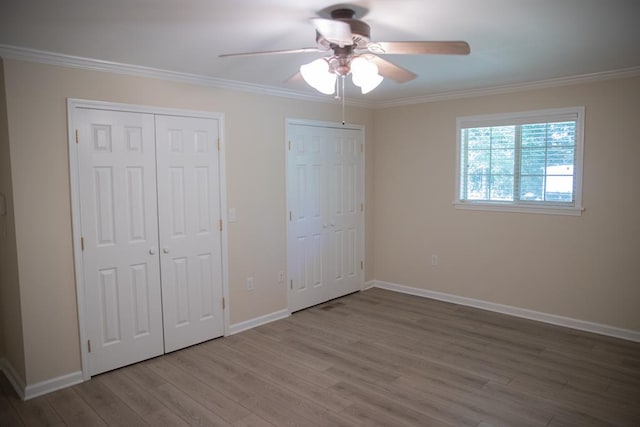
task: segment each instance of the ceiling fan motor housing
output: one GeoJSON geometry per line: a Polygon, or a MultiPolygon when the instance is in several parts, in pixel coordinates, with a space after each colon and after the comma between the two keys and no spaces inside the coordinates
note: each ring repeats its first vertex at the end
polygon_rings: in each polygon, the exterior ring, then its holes
{"type": "MultiPolygon", "coordinates": [[[[366,49],[368,44],[370,41],[370,26],[365,22],[354,18],[355,14],[353,10],[344,8],[346,9],[337,9],[331,12],[331,18],[335,20],[342,21],[349,25],[353,36],[353,43],[352,45],[354,49],[366,49]]],[[[328,49],[332,49],[336,46],[326,40],[320,33],[316,32],[316,41],[321,48],[328,49]]]]}

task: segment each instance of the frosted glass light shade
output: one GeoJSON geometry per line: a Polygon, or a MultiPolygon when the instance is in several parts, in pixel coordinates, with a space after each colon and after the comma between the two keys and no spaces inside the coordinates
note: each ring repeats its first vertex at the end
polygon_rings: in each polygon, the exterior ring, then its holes
{"type": "Polygon", "coordinates": [[[378,68],[375,64],[361,57],[357,57],[351,61],[351,68],[352,80],[355,85],[361,88],[362,94],[365,94],[376,88],[383,80],[383,77],[379,75],[378,68]]]}
{"type": "Polygon", "coordinates": [[[335,90],[336,74],[331,72],[330,71],[328,62],[324,58],[319,58],[307,64],[302,65],[300,68],[300,72],[305,81],[311,86],[323,94],[333,94],[335,90]]]}

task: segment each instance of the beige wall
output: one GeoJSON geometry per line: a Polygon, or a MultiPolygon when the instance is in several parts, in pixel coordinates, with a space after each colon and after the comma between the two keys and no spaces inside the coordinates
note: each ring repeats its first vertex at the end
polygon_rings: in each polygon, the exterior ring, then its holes
{"type": "Polygon", "coordinates": [[[7,216],[0,216],[0,358],[4,358],[21,378],[24,382],[25,376],[24,351],[22,329],[20,292],[18,280],[18,270],[12,184],[10,154],[5,89],[5,83],[2,60],[0,58],[0,193],[5,194],[7,205],[7,216]]]}
{"type": "MultiPolygon", "coordinates": [[[[338,105],[294,100],[151,79],[59,67],[12,60],[6,60],[5,71],[16,218],[16,227],[24,335],[24,347],[27,385],[79,370],[80,360],[72,248],[66,115],[66,98],[78,98],[165,107],[221,112],[225,114],[225,127],[228,205],[237,209],[238,222],[229,224],[229,246],[230,308],[231,322],[236,323],[286,308],[286,287],[277,283],[278,271],[286,270],[285,235],[285,121],[286,117],[339,122],[341,111],[338,105]],[[250,276],[255,277],[255,291],[245,291],[245,279],[250,276]]],[[[348,121],[366,126],[370,144],[373,112],[367,109],[347,108],[348,121]]],[[[367,151],[367,177],[372,180],[372,151],[367,151]]],[[[367,277],[371,277],[372,261],[367,258],[367,277]]],[[[367,231],[371,233],[372,217],[367,213],[367,231]]],[[[371,186],[367,184],[368,195],[372,201],[371,186]]],[[[373,251],[367,241],[367,255],[373,251]]]]}
{"type": "MultiPolygon", "coordinates": [[[[637,220],[640,144],[634,126],[640,107],[640,79],[627,79],[504,95],[473,98],[380,110],[348,108],[348,121],[366,126],[366,280],[376,279],[621,327],[640,331],[640,284],[633,265],[640,251],[640,224],[637,220]],[[462,211],[454,210],[455,117],[459,116],[569,106],[586,106],[584,203],[586,210],[581,217],[462,211]],[[439,254],[440,264],[433,268],[430,263],[431,254],[439,254]]],[[[0,249],[10,254],[2,259],[0,330],[4,330],[4,355],[30,385],[81,369],[72,252],[66,113],[66,98],[78,98],[225,113],[228,206],[237,208],[238,222],[229,225],[230,322],[236,323],[286,308],[286,288],[277,284],[277,272],[285,269],[285,179],[284,126],[286,117],[339,122],[341,109],[335,104],[316,103],[151,79],[8,60],[4,64],[9,140],[0,108],[0,187],[12,195],[15,215],[10,217],[9,239],[1,242],[0,249]],[[256,290],[245,291],[245,278],[254,276],[256,290]]]]}
{"type": "Polygon", "coordinates": [[[640,77],[510,94],[438,102],[380,110],[375,112],[374,209],[374,277],[380,280],[640,331],[640,275],[637,267],[640,254],[640,140],[637,126],[640,115],[640,77]],[[455,171],[456,117],[461,116],[572,106],[586,106],[585,127],[583,215],[578,217],[455,210],[453,204],[455,171]],[[439,266],[431,266],[431,254],[439,255],[439,266]]]}

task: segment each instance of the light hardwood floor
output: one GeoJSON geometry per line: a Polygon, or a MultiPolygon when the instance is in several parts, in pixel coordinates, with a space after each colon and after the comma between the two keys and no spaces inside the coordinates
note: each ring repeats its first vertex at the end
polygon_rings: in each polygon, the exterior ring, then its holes
{"type": "Polygon", "coordinates": [[[363,425],[380,426],[640,426],[640,344],[447,303],[372,288],[295,314],[289,318],[94,377],[91,381],[22,403],[3,376],[0,381],[0,425],[57,425],[90,426],[96,425],[353,426],[363,425]]]}

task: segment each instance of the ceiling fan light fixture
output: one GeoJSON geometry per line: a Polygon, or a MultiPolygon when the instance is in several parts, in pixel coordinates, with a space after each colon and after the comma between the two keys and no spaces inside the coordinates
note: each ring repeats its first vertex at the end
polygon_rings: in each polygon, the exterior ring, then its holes
{"type": "Polygon", "coordinates": [[[300,72],[304,80],[311,86],[320,92],[328,95],[333,94],[335,90],[336,74],[331,72],[328,62],[323,58],[319,58],[307,64],[302,65],[300,68],[300,72]]]}
{"type": "Polygon", "coordinates": [[[370,76],[359,86],[362,94],[366,94],[370,92],[378,86],[383,81],[383,77],[381,75],[377,74],[376,75],[370,76]]]}
{"type": "Polygon", "coordinates": [[[379,73],[378,67],[373,63],[368,61],[364,58],[360,57],[356,57],[351,62],[351,74],[353,83],[361,89],[362,94],[368,93],[374,89],[383,81],[383,77],[379,73]]]}

